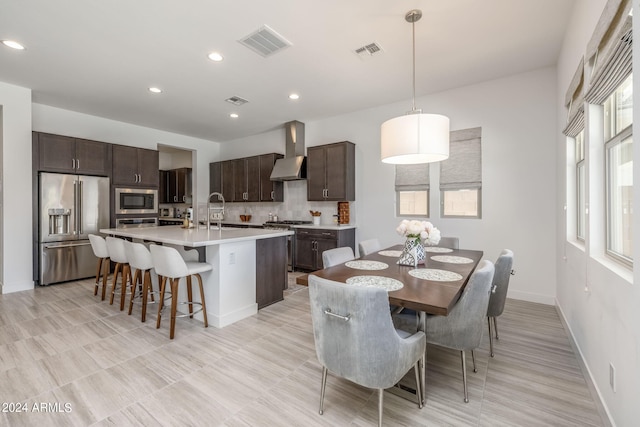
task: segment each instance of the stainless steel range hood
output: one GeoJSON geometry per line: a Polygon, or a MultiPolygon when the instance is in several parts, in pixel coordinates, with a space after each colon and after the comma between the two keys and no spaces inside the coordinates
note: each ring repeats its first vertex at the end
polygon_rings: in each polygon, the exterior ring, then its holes
{"type": "Polygon", "coordinates": [[[285,135],[286,146],[285,157],[277,160],[269,178],[274,181],[285,181],[306,179],[306,168],[304,123],[297,121],[285,122],[285,135]]]}

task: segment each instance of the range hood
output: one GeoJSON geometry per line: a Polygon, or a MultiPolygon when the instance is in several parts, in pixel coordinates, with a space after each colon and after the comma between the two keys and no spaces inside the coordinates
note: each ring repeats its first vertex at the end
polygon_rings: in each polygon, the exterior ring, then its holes
{"type": "Polygon", "coordinates": [[[284,158],[276,160],[270,178],[273,181],[285,181],[306,179],[306,166],[305,147],[304,123],[297,121],[285,122],[285,135],[286,149],[284,158]]]}

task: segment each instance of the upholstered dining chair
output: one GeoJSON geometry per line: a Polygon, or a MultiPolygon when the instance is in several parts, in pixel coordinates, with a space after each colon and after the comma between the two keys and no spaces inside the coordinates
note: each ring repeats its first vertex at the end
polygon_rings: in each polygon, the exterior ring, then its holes
{"type": "Polygon", "coordinates": [[[441,238],[437,246],[446,248],[455,249],[459,249],[459,238],[457,237],[441,237],[441,238]]]}
{"type": "Polygon", "coordinates": [[[426,334],[428,343],[460,351],[461,355],[464,393],[464,402],[469,403],[468,395],[465,351],[470,350],[472,356],[474,372],[477,372],[474,351],[480,345],[484,328],[483,324],[489,302],[489,296],[495,269],[494,265],[491,261],[483,260],[478,266],[470,278],[459,300],[447,316],[428,316],[426,322],[426,334]]]}
{"type": "Polygon", "coordinates": [[[490,345],[490,355],[494,358],[493,333],[495,333],[495,339],[498,340],[497,317],[503,313],[509,282],[510,276],[514,274],[512,269],[513,263],[513,252],[507,249],[503,249],[495,264],[495,270],[489,302],[487,313],[487,318],[489,331],[490,345]],[[492,322],[493,324],[493,332],[492,329],[492,322]]]}
{"type": "Polygon", "coordinates": [[[322,253],[323,267],[326,268],[346,262],[355,259],[355,256],[352,247],[340,247],[337,248],[326,250],[322,253]]]}
{"type": "Polygon", "coordinates": [[[384,389],[395,386],[413,366],[416,377],[418,406],[422,408],[421,367],[424,367],[425,334],[420,331],[411,335],[397,331],[393,326],[389,309],[387,290],[381,288],[353,286],[321,278],[312,274],[309,277],[309,294],[316,351],[318,359],[322,367],[322,374],[319,412],[322,416],[324,409],[324,398],[328,371],[362,386],[378,390],[378,425],[382,426],[383,400],[384,389]]]}
{"type": "Polygon", "coordinates": [[[359,242],[359,254],[361,257],[378,251],[382,249],[379,240],[376,238],[366,240],[359,242]]]}

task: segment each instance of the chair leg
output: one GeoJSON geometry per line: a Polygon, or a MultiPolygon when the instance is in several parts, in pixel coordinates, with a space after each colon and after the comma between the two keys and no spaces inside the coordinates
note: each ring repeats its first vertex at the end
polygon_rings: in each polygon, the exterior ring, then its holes
{"type": "MultiPolygon", "coordinates": [[[[141,321],[144,323],[146,320],[146,314],[148,297],[148,293],[153,291],[151,281],[151,277],[150,270],[145,270],[144,274],[143,283],[142,298],[141,317],[141,321]]],[[[153,294],[152,295],[153,298],[153,294]]]]}
{"type": "Polygon", "coordinates": [[[378,388],[378,427],[382,427],[383,407],[384,393],[384,389],[380,388],[379,390],[378,388]]]}
{"type": "Polygon", "coordinates": [[[490,346],[490,356],[493,357],[494,357],[493,339],[492,326],[492,322],[491,317],[487,317],[489,334],[490,346]]]}
{"type": "Polygon", "coordinates": [[[101,300],[104,301],[106,297],[107,281],[108,276],[110,268],[110,258],[104,258],[104,260],[103,267],[105,271],[103,272],[102,279],[102,287],[101,300]]]}
{"type": "Polygon", "coordinates": [[[192,283],[192,279],[191,275],[188,275],[186,279],[187,285],[187,292],[188,308],[190,316],[188,317],[193,318],[193,306],[192,283]]]}
{"type": "Polygon", "coordinates": [[[94,292],[94,296],[97,296],[99,285],[100,279],[100,275],[102,268],[103,258],[99,258],[98,260],[96,272],[96,276],[94,292]]]}
{"type": "Polygon", "coordinates": [[[113,276],[112,287],[110,298],[110,303],[108,304],[112,305],[114,301],[115,289],[116,291],[117,283],[117,279],[122,269],[122,264],[118,263],[116,263],[113,276]]]}
{"type": "Polygon", "coordinates": [[[498,331],[497,322],[497,318],[495,317],[493,317],[493,321],[495,333],[495,336],[496,340],[499,340],[498,331]]]}
{"type": "MultiPolygon", "coordinates": [[[[160,328],[161,318],[161,313],[163,308],[165,291],[167,278],[163,276],[160,282],[160,299],[158,303],[158,309],[156,327],[157,329],[160,328]]],[[[173,294],[172,297],[173,299],[173,294]]]]}
{"type": "Polygon", "coordinates": [[[171,300],[171,309],[170,330],[170,339],[173,339],[175,334],[175,328],[177,309],[177,301],[179,278],[174,278],[176,279],[172,279],[171,284],[172,299],[171,300]]]}
{"type": "Polygon", "coordinates": [[[139,280],[141,281],[141,271],[137,268],[133,276],[131,283],[130,301],[129,304],[128,315],[131,315],[132,313],[133,306],[136,290],[137,285],[139,280]]]}
{"type": "Polygon", "coordinates": [[[320,403],[319,414],[322,415],[323,413],[324,408],[323,406],[325,393],[327,376],[327,368],[323,366],[322,371],[321,388],[320,403]]]}
{"type": "Polygon", "coordinates": [[[125,299],[126,301],[127,284],[131,282],[131,273],[129,264],[124,264],[122,270],[122,283],[121,292],[120,311],[124,311],[125,299]]]}
{"type": "Polygon", "coordinates": [[[462,370],[463,378],[464,401],[465,403],[469,403],[468,394],[467,383],[466,368],[466,364],[465,351],[461,351],[462,370]]]}
{"type": "Polygon", "coordinates": [[[207,311],[206,310],[205,298],[202,279],[200,275],[201,274],[197,274],[195,275],[198,281],[199,285],[201,302],[202,306],[202,310],[204,326],[205,328],[208,327],[207,311]]]}
{"type": "Polygon", "coordinates": [[[473,372],[477,372],[475,356],[475,354],[474,350],[471,350],[472,359],[473,365],[473,372]]]}
{"type": "Polygon", "coordinates": [[[422,406],[423,408],[422,395],[421,375],[420,370],[420,360],[418,360],[414,366],[416,385],[416,393],[418,401],[418,406],[421,410],[422,406]]]}

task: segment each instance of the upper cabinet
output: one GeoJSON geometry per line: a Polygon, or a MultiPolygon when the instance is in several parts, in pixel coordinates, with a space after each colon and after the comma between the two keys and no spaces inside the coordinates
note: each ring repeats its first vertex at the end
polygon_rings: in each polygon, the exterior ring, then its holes
{"type": "Polygon", "coordinates": [[[110,175],[111,155],[111,144],[57,135],[42,133],[33,133],[34,143],[37,138],[38,162],[40,171],[71,173],[105,176],[110,175]]]}
{"type": "Polygon", "coordinates": [[[274,182],[269,179],[276,159],[283,156],[279,154],[266,154],[258,156],[215,162],[210,164],[210,193],[217,192],[222,194],[226,202],[238,202],[283,201],[283,182],[274,182]]]}
{"type": "Polygon", "coordinates": [[[307,148],[307,188],[309,201],[355,201],[355,144],[345,141],[342,142],[307,148]]]}
{"type": "Polygon", "coordinates": [[[164,183],[166,185],[165,196],[166,203],[191,203],[192,197],[192,168],[180,168],[161,172],[166,172],[166,181],[161,182],[161,188],[164,183]]]}
{"type": "Polygon", "coordinates": [[[116,185],[124,185],[140,187],[148,187],[157,188],[159,184],[159,155],[158,151],[119,145],[113,145],[113,166],[112,183],[116,185]]]}
{"type": "Polygon", "coordinates": [[[270,178],[276,160],[284,157],[284,155],[272,153],[259,156],[260,178],[259,177],[260,187],[260,201],[271,201],[282,202],[284,198],[283,195],[283,181],[271,181],[270,178]]]}

